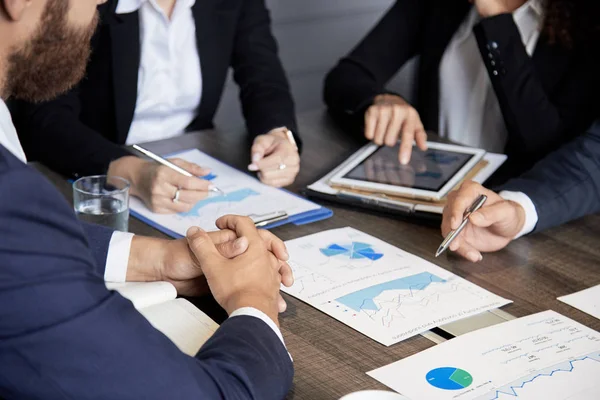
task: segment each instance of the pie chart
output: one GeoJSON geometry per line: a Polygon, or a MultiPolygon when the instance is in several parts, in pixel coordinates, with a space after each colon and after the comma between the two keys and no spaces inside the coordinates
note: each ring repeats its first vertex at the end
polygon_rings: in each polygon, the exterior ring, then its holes
{"type": "Polygon", "coordinates": [[[352,259],[368,259],[374,261],[376,261],[383,257],[383,254],[376,252],[370,244],[358,242],[353,242],[349,244],[342,245],[338,244],[333,244],[325,248],[321,248],[320,250],[322,254],[328,257],[343,256],[352,259]]]}
{"type": "Polygon", "coordinates": [[[442,367],[431,370],[427,373],[426,378],[427,381],[430,385],[443,390],[460,390],[469,387],[473,381],[471,374],[464,370],[453,367],[442,367]]]}

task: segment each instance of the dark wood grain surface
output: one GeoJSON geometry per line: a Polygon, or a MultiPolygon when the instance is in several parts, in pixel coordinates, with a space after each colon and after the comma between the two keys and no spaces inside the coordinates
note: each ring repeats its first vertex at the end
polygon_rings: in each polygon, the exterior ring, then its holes
{"type": "MultiPolygon", "coordinates": [[[[475,265],[448,254],[435,259],[434,253],[441,240],[439,229],[367,213],[345,207],[326,204],[336,213],[331,219],[303,226],[286,226],[275,229],[274,233],[285,240],[296,238],[329,229],[352,226],[430,261],[499,295],[515,302],[503,309],[517,317],[551,309],[570,317],[596,330],[600,330],[600,321],[556,300],[558,296],[569,294],[600,283],[600,215],[593,215],[564,226],[517,240],[500,252],[486,255],[481,263],[475,265]]],[[[289,395],[289,399],[336,399],[352,391],[385,388],[364,373],[430,347],[434,344],[420,335],[390,347],[381,345],[296,299],[286,296],[288,311],[281,316],[281,328],[288,348],[294,359],[296,373],[293,388],[289,395]]],[[[359,147],[361,143],[350,139],[333,124],[322,111],[299,115],[300,130],[305,142],[301,172],[291,191],[298,192],[327,173],[359,147]]],[[[243,133],[224,133],[216,131],[206,131],[147,145],[152,151],[164,154],[192,148],[198,148],[244,171],[249,162],[249,141],[243,133]]],[[[166,237],[161,233],[132,217],[129,230],[138,234],[166,237]]],[[[55,183],[68,198],[72,197],[70,187],[63,178],[40,166],[41,170],[55,183]]]]}

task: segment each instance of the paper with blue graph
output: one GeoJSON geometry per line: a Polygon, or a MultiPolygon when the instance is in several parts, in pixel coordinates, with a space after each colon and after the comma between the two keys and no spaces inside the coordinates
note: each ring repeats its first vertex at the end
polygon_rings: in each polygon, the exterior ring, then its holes
{"type": "Polygon", "coordinates": [[[553,311],[546,311],[479,330],[458,337],[410,357],[368,373],[372,377],[393,389],[412,399],[461,400],[579,400],[600,399],[600,334],[593,330],[553,311]]]}
{"type": "Polygon", "coordinates": [[[283,291],[302,300],[377,341],[388,346],[438,326],[506,305],[509,301],[493,294],[435,265],[373,237],[352,228],[344,228],[328,231],[286,242],[291,259],[290,264],[294,272],[295,282],[291,288],[282,288],[283,291]]]}
{"type": "Polygon", "coordinates": [[[208,231],[216,230],[215,221],[220,217],[227,214],[232,214],[248,216],[253,215],[258,217],[280,211],[285,211],[292,220],[296,216],[313,215],[315,220],[321,219],[329,211],[314,203],[285,191],[264,185],[256,179],[195,149],[176,154],[175,156],[211,169],[210,177],[206,177],[226,194],[212,194],[207,198],[197,203],[192,210],[186,213],[168,215],[152,213],[138,198],[131,198],[130,207],[132,214],[153,226],[172,236],[184,236],[189,226],[198,226],[208,231]],[[317,216],[320,210],[324,210],[325,214],[317,216]]]}

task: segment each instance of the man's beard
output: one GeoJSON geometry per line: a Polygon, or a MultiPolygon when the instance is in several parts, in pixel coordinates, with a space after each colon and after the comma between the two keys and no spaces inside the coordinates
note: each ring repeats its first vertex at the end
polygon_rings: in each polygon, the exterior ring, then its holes
{"type": "Polygon", "coordinates": [[[98,23],[98,15],[88,28],[76,28],[69,26],[68,18],[69,0],[49,0],[36,33],[23,47],[13,52],[8,59],[8,67],[5,91],[10,96],[30,102],[40,102],[50,100],[69,90],[74,86],[84,77],[91,50],[90,42],[98,23]]]}

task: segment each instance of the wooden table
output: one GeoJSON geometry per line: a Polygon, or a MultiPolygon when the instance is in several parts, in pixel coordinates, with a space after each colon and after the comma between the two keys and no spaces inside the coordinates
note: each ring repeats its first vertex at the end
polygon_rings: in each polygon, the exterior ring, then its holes
{"type": "MultiPolygon", "coordinates": [[[[274,233],[285,240],[296,238],[329,229],[351,226],[433,262],[466,279],[514,302],[503,309],[518,317],[549,309],[562,313],[596,330],[600,330],[600,321],[556,300],[558,296],[569,294],[600,283],[600,215],[593,215],[561,227],[520,239],[498,253],[486,255],[481,263],[475,265],[448,254],[434,260],[434,253],[442,238],[438,229],[366,213],[348,208],[327,204],[336,213],[331,219],[303,226],[286,226],[275,229],[274,233]]],[[[390,347],[381,345],[317,310],[287,295],[288,311],[281,316],[281,327],[287,346],[294,359],[296,373],[293,387],[289,395],[290,399],[336,399],[350,392],[365,389],[386,389],[364,373],[421,351],[433,345],[428,339],[418,336],[390,347]]],[[[322,111],[299,115],[300,131],[304,140],[301,174],[290,190],[297,192],[327,173],[362,145],[341,132],[322,111]]],[[[249,164],[249,141],[242,132],[224,134],[217,131],[206,131],[146,145],[150,150],[164,154],[192,148],[198,148],[242,170],[249,164]]],[[[132,217],[129,230],[138,234],[166,237],[161,233],[132,217]]],[[[71,190],[62,178],[42,167],[42,171],[70,198],[71,190]]]]}

